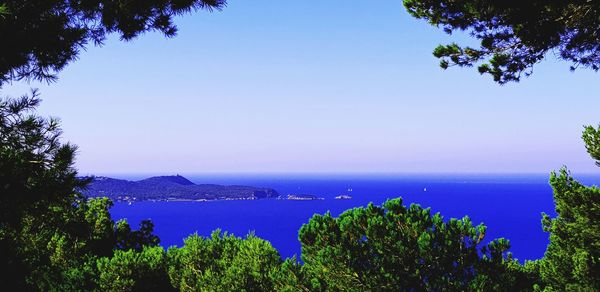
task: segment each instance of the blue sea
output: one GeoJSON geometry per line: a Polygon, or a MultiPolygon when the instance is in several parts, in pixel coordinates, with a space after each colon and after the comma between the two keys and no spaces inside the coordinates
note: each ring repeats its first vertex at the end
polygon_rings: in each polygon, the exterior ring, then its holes
{"type": "MultiPolygon", "coordinates": [[[[402,197],[406,205],[415,203],[441,213],[447,219],[469,216],[475,224],[484,223],[487,227],[486,240],[503,237],[510,240],[512,254],[521,261],[542,258],[548,241],[548,234],[543,231],[541,225],[541,212],[555,215],[551,188],[548,183],[549,174],[474,175],[411,175],[396,175],[198,175],[185,177],[198,184],[206,183],[232,185],[245,185],[274,188],[281,194],[313,194],[326,199],[310,201],[296,201],[269,199],[237,201],[189,202],[137,202],[130,205],[126,203],[116,203],[111,212],[115,219],[127,218],[134,227],[142,219],[152,219],[163,246],[182,246],[184,238],[194,233],[208,237],[215,228],[243,237],[250,232],[271,242],[280,252],[283,257],[290,257],[295,254],[300,256],[300,246],[297,233],[300,227],[315,214],[331,213],[337,215],[350,208],[365,206],[370,202],[380,204],[389,199],[402,197]],[[333,197],[344,194],[351,195],[351,200],[337,200],[333,197]]],[[[585,184],[599,184],[600,176],[575,176],[585,184]]],[[[114,177],[128,179],[142,179],[142,176],[121,176],[114,177]]]]}

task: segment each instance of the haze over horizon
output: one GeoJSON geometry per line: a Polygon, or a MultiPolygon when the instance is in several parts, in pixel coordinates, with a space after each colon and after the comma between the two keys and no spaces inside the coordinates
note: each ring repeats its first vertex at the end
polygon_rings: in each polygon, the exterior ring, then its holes
{"type": "Polygon", "coordinates": [[[170,40],[155,32],[127,43],[110,38],[102,49],[91,47],[59,74],[58,86],[35,83],[16,83],[4,89],[3,95],[20,96],[31,87],[39,87],[43,100],[40,112],[61,117],[65,139],[79,146],[77,168],[84,174],[135,173],[337,173],[343,172],[364,173],[548,173],[565,165],[577,173],[596,172],[597,168],[587,154],[580,138],[583,125],[597,125],[600,85],[597,73],[587,70],[569,71],[569,64],[549,58],[535,67],[533,75],[517,84],[499,86],[487,76],[479,76],[472,68],[441,70],[431,52],[437,44],[457,41],[441,31],[409,16],[399,1],[382,1],[372,6],[357,5],[347,1],[330,1],[316,5],[307,2],[229,1],[228,8],[221,12],[193,14],[178,18],[179,34],[170,40]]]}

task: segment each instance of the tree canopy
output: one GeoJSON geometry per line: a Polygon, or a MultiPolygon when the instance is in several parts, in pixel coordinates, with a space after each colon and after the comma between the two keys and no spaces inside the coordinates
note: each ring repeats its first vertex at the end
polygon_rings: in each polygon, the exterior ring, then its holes
{"type": "Polygon", "coordinates": [[[0,260],[0,268],[3,272],[0,282],[1,287],[13,287],[18,290],[79,290],[92,288],[96,273],[95,264],[96,257],[110,257],[115,250],[141,250],[147,246],[156,246],[160,241],[152,234],[153,226],[149,221],[142,222],[140,229],[134,232],[126,221],[113,222],[109,212],[112,202],[105,198],[88,200],[77,192],[87,184],[87,179],[78,177],[77,172],[73,166],[76,147],[60,142],[61,132],[58,120],[37,116],[35,110],[40,101],[36,92],[17,99],[0,98],[0,190],[0,260]]]}
{"type": "Polygon", "coordinates": [[[382,290],[389,291],[399,289],[403,291],[490,291],[520,290],[532,288],[536,276],[529,276],[521,266],[507,252],[510,246],[508,240],[502,238],[483,244],[486,227],[482,224],[474,226],[469,218],[445,220],[439,213],[435,214],[415,204],[408,207],[404,206],[400,198],[385,202],[382,207],[371,204],[364,208],[356,208],[346,211],[337,218],[333,218],[330,214],[316,215],[299,230],[299,238],[302,244],[302,258],[305,264],[303,268],[311,278],[311,289],[341,291],[351,290],[362,291],[382,290]]]}
{"type": "Polygon", "coordinates": [[[559,173],[551,173],[550,183],[554,192],[555,208],[558,215],[554,219],[544,213],[543,220],[543,227],[550,235],[550,242],[540,266],[540,275],[543,281],[547,286],[547,291],[600,291],[600,190],[597,186],[587,187],[576,181],[566,169],[562,169],[559,173]]]}
{"type": "Polygon", "coordinates": [[[582,136],[587,150],[590,156],[594,159],[597,166],[600,166],[600,124],[598,129],[591,126],[586,126],[582,136]]]}
{"type": "Polygon", "coordinates": [[[168,250],[167,257],[169,265],[168,272],[172,285],[181,291],[275,291],[273,276],[278,270],[281,263],[281,258],[278,252],[270,243],[251,234],[244,239],[215,230],[210,237],[201,237],[195,234],[185,239],[183,247],[179,248],[173,247],[168,250]]]}
{"type": "Polygon", "coordinates": [[[462,46],[455,43],[438,46],[433,52],[436,57],[441,59],[440,66],[445,69],[451,66],[468,67],[477,65],[477,70],[482,74],[489,74],[499,84],[520,80],[522,76],[529,76],[533,71],[533,66],[542,60],[549,54],[553,54],[559,58],[571,62],[571,70],[583,67],[597,71],[600,67],[600,1],[544,1],[540,0],[520,1],[485,0],[403,0],[404,5],[410,14],[417,18],[426,20],[431,24],[441,28],[449,34],[456,31],[465,31],[480,42],[479,47],[462,46]]]}
{"type": "Polygon", "coordinates": [[[33,79],[49,81],[54,80],[57,72],[61,70],[70,62],[76,59],[80,51],[90,44],[101,45],[110,33],[117,33],[122,40],[128,41],[147,31],[158,31],[169,37],[176,35],[177,29],[173,22],[173,17],[198,9],[206,10],[221,9],[226,5],[226,0],[134,0],[130,1],[120,0],[115,1],[97,0],[76,1],[58,0],[7,0],[0,7],[0,40],[4,40],[0,50],[0,86],[7,81],[24,79],[33,79]]]}

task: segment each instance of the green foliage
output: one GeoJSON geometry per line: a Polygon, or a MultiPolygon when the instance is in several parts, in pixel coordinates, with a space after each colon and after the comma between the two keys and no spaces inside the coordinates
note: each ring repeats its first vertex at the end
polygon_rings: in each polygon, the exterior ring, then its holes
{"type": "Polygon", "coordinates": [[[582,138],[586,146],[587,151],[590,155],[596,162],[595,162],[597,166],[600,166],[600,124],[597,129],[591,126],[586,126],[583,133],[582,138]]]}
{"type": "Polygon", "coordinates": [[[1,4],[0,7],[0,17],[2,17],[3,18],[7,13],[8,15],[8,9],[7,9],[5,4],[1,4]]]}
{"type": "Polygon", "coordinates": [[[0,280],[0,285],[11,287],[25,287],[29,281],[26,276],[33,268],[50,260],[40,255],[39,246],[46,244],[53,234],[55,228],[52,224],[58,221],[60,227],[60,220],[54,216],[57,209],[70,209],[70,204],[74,199],[73,190],[84,185],[85,181],[77,179],[76,172],[72,167],[75,148],[67,144],[61,144],[58,140],[60,133],[57,120],[38,117],[32,114],[39,102],[37,92],[34,91],[31,96],[24,96],[18,99],[0,98],[0,190],[0,249],[3,253],[0,269],[7,272],[0,280]]]}
{"type": "Polygon", "coordinates": [[[25,215],[23,227],[13,239],[18,245],[18,253],[22,256],[21,260],[28,265],[28,271],[18,276],[25,277],[27,284],[42,290],[88,290],[96,286],[96,280],[98,273],[94,265],[95,259],[99,257],[111,257],[116,250],[128,250],[132,252],[140,252],[144,247],[157,245],[158,241],[148,241],[144,238],[156,238],[151,232],[151,224],[134,232],[125,221],[120,221],[118,225],[110,218],[109,208],[113,203],[105,198],[89,199],[77,197],[70,208],[50,206],[50,211],[41,218],[31,215],[25,215]],[[118,244],[127,241],[129,245],[118,244]]]}
{"type": "Polygon", "coordinates": [[[101,258],[97,260],[98,278],[98,288],[102,291],[168,291],[173,290],[170,284],[167,274],[166,254],[162,247],[146,247],[139,251],[134,250],[120,251],[116,251],[114,255],[110,258],[101,258]]]}
{"type": "Polygon", "coordinates": [[[37,92],[33,91],[31,96],[24,96],[18,99],[0,98],[0,186],[3,191],[0,197],[0,222],[2,226],[18,228],[20,219],[24,213],[30,213],[46,209],[39,207],[46,206],[50,203],[68,204],[70,195],[74,189],[83,187],[86,182],[76,177],[76,171],[72,166],[76,149],[73,145],[59,143],[60,130],[58,120],[44,118],[33,115],[33,111],[40,101],[37,92]]]}
{"type": "Polygon", "coordinates": [[[539,0],[519,1],[483,0],[403,0],[404,5],[410,14],[417,18],[426,20],[431,24],[441,28],[449,34],[455,31],[466,31],[474,38],[480,41],[480,46],[476,48],[454,44],[438,46],[434,51],[434,55],[441,60],[440,66],[445,69],[451,66],[470,67],[478,64],[478,73],[489,74],[499,84],[520,80],[522,75],[529,76],[534,65],[542,60],[549,53],[556,52],[556,56],[572,63],[571,71],[581,66],[597,71],[600,67],[600,49],[598,45],[600,34],[600,4],[596,1],[543,1],[539,0]]]}
{"type": "Polygon", "coordinates": [[[244,239],[233,236],[226,233],[222,234],[218,229],[208,238],[193,235],[184,240],[185,244],[182,248],[170,248],[167,252],[169,267],[169,275],[172,285],[182,291],[272,291],[275,286],[272,276],[276,273],[281,262],[280,254],[272,247],[270,243],[251,234],[244,239]]]}
{"type": "Polygon", "coordinates": [[[115,249],[132,249],[141,250],[143,246],[158,244],[158,238],[152,234],[153,224],[144,221],[139,231],[132,231],[125,221],[117,226],[108,212],[113,203],[105,198],[88,200],[76,192],[86,185],[87,180],[78,178],[73,166],[75,147],[60,142],[60,128],[57,120],[43,118],[35,115],[35,107],[39,104],[38,93],[34,91],[31,96],[25,96],[18,99],[0,98],[0,190],[0,243],[0,267],[4,273],[0,280],[1,287],[13,287],[18,290],[84,290],[93,288],[95,280],[95,257],[112,256],[115,249]]]}
{"type": "Polygon", "coordinates": [[[206,10],[221,9],[225,4],[225,0],[160,0],[132,1],[118,0],[114,1],[96,0],[77,1],[57,0],[3,0],[3,10],[10,14],[2,14],[0,18],[0,39],[11,45],[0,46],[0,85],[7,81],[28,78],[50,81],[56,78],[55,73],[77,58],[78,53],[90,43],[101,45],[109,33],[117,33],[122,40],[130,40],[147,31],[158,31],[169,37],[175,36],[177,29],[173,22],[173,17],[195,10],[202,9],[206,10]]]}
{"type": "Polygon", "coordinates": [[[140,224],[139,230],[132,231],[127,221],[122,219],[117,222],[116,227],[116,237],[117,242],[116,244],[116,248],[123,250],[133,249],[138,251],[142,250],[146,246],[156,246],[160,243],[160,239],[152,233],[154,229],[154,224],[149,220],[143,220],[140,224]]]}
{"type": "Polygon", "coordinates": [[[429,209],[424,209],[415,204],[406,208],[400,199],[386,201],[381,208],[371,204],[364,208],[357,208],[346,211],[337,218],[333,218],[330,214],[316,215],[300,229],[299,236],[302,246],[302,258],[305,263],[304,269],[311,279],[309,284],[313,289],[340,290],[395,290],[399,288],[406,290],[504,290],[509,288],[519,290],[531,287],[533,282],[522,270],[519,264],[505,253],[509,247],[508,241],[504,239],[495,240],[481,248],[481,243],[485,235],[484,225],[473,226],[468,216],[460,220],[454,219],[445,222],[440,214],[432,215],[429,209]]]}
{"type": "Polygon", "coordinates": [[[555,206],[558,216],[554,218],[544,214],[543,221],[544,230],[550,233],[550,242],[547,248],[544,259],[540,262],[540,273],[548,291],[600,291],[600,190],[597,186],[587,187],[574,180],[565,168],[558,173],[552,173],[550,180],[554,193],[555,206]]]}
{"type": "Polygon", "coordinates": [[[310,280],[306,273],[303,269],[303,265],[297,261],[295,254],[292,258],[287,258],[280,266],[271,276],[273,280],[273,284],[277,291],[307,291],[311,289],[310,280]]]}

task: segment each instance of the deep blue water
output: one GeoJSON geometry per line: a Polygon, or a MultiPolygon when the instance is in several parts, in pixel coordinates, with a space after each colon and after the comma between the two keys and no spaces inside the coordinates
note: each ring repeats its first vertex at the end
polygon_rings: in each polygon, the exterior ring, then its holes
{"type": "MultiPolygon", "coordinates": [[[[155,224],[155,231],[160,237],[162,246],[182,245],[183,239],[194,232],[206,236],[218,228],[242,237],[252,230],[257,236],[269,240],[285,258],[301,252],[296,232],[314,214],[322,214],[329,211],[335,216],[350,208],[366,205],[370,202],[380,204],[388,199],[402,197],[406,204],[415,203],[441,213],[445,218],[469,216],[475,224],[482,222],[488,226],[486,240],[502,237],[510,239],[512,254],[520,260],[539,258],[543,256],[549,237],[541,229],[541,213],[555,214],[553,204],[552,191],[548,183],[548,174],[538,175],[311,175],[251,175],[185,176],[196,183],[239,184],[274,188],[282,194],[301,193],[315,194],[326,199],[313,201],[295,201],[268,199],[249,201],[185,202],[140,202],[132,204],[116,203],[111,212],[115,219],[126,218],[135,226],[142,219],[151,219],[155,224]],[[349,200],[336,200],[332,198],[341,194],[350,194],[353,198],[349,200]]],[[[600,180],[587,175],[580,180],[590,184],[600,180]]],[[[119,176],[131,179],[140,177],[119,176]]]]}

